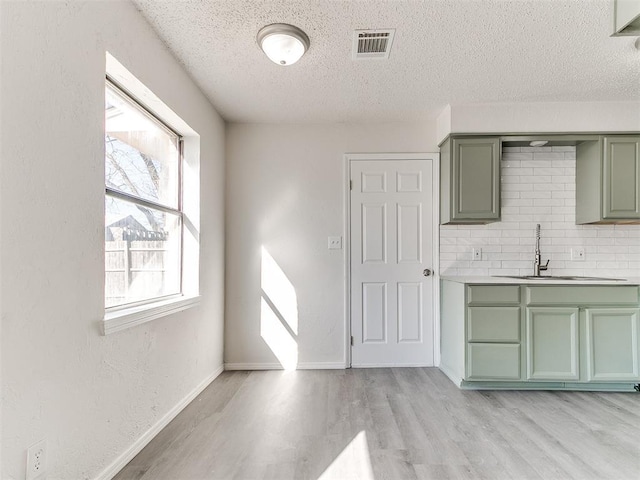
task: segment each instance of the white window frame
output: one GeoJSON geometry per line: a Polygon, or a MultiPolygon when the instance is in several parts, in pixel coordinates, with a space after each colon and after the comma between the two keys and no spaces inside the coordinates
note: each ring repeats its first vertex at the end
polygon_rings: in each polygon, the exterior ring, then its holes
{"type": "MultiPolygon", "coordinates": [[[[180,293],[128,304],[106,308],[102,324],[102,331],[104,335],[110,334],[197,306],[200,302],[199,287],[199,217],[200,210],[199,179],[199,164],[200,136],[184,122],[184,121],[118,62],[114,57],[107,53],[106,58],[106,80],[113,85],[149,114],[170,130],[180,136],[179,200],[178,207],[181,217],[181,268],[180,293]]],[[[153,208],[159,208],[154,203],[141,201],[153,208]]],[[[105,186],[105,197],[111,194],[105,186]]],[[[162,210],[174,210],[161,206],[162,210]]],[[[116,193],[115,198],[122,196],[116,193]]]]}

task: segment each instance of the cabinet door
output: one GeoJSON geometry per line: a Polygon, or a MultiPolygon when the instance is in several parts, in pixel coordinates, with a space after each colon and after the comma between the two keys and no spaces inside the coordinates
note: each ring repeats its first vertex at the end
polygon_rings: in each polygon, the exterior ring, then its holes
{"type": "Polygon", "coordinates": [[[604,137],[603,187],[603,219],[640,219],[640,137],[632,136],[604,137]]]}
{"type": "Polygon", "coordinates": [[[503,344],[497,343],[469,343],[467,347],[467,372],[466,379],[471,380],[520,380],[520,345],[507,343],[503,344]]]}
{"type": "Polygon", "coordinates": [[[486,307],[468,307],[467,312],[467,341],[474,343],[513,343],[520,342],[520,326],[521,320],[520,307],[513,306],[509,307],[499,306],[488,306],[486,307]]]}
{"type": "Polygon", "coordinates": [[[624,381],[640,379],[638,352],[638,326],[640,310],[632,308],[613,308],[611,309],[586,309],[587,369],[587,380],[592,381],[624,381]]]}
{"type": "Polygon", "coordinates": [[[452,220],[456,221],[481,222],[487,220],[492,222],[500,219],[500,138],[479,138],[477,139],[453,139],[453,149],[452,196],[451,200],[452,220]]]}
{"type": "Polygon", "coordinates": [[[578,309],[566,307],[528,307],[526,313],[526,320],[527,350],[526,355],[528,380],[579,380],[579,354],[578,309]]]}

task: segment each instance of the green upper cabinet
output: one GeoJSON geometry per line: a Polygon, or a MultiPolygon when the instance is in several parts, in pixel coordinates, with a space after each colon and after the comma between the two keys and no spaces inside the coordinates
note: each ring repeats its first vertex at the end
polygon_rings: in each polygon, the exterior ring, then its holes
{"type": "Polygon", "coordinates": [[[640,223],[640,136],[620,135],[618,136],[605,136],[596,141],[589,141],[579,144],[576,149],[576,224],[611,223],[640,223]]]}
{"type": "Polygon", "coordinates": [[[463,138],[449,137],[441,147],[440,179],[441,183],[441,224],[482,224],[500,221],[500,169],[501,143],[499,137],[467,137],[463,138]]]}

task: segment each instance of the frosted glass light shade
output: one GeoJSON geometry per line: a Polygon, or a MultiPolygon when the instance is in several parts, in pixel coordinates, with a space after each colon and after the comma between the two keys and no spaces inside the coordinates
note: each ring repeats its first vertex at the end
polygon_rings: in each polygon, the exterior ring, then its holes
{"type": "Polygon", "coordinates": [[[273,24],[265,27],[260,30],[257,37],[258,43],[269,59],[278,65],[287,66],[296,63],[304,54],[309,47],[310,43],[306,34],[301,30],[294,26],[286,24],[273,24]]]}

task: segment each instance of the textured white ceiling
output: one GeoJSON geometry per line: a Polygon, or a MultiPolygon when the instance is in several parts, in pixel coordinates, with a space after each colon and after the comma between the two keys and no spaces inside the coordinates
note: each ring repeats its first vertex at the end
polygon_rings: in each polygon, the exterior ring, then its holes
{"type": "Polygon", "coordinates": [[[225,119],[232,122],[351,122],[416,120],[435,116],[446,104],[571,101],[613,101],[640,100],[640,52],[633,47],[634,37],[610,38],[613,21],[613,2],[608,0],[424,0],[420,1],[340,0],[199,0],[133,0],[225,119]],[[310,50],[296,65],[280,68],[267,59],[255,42],[258,29],[272,23],[291,23],[303,29],[311,39],[310,50]],[[354,29],[396,28],[395,39],[389,60],[357,61],[350,59],[354,29]]]}

